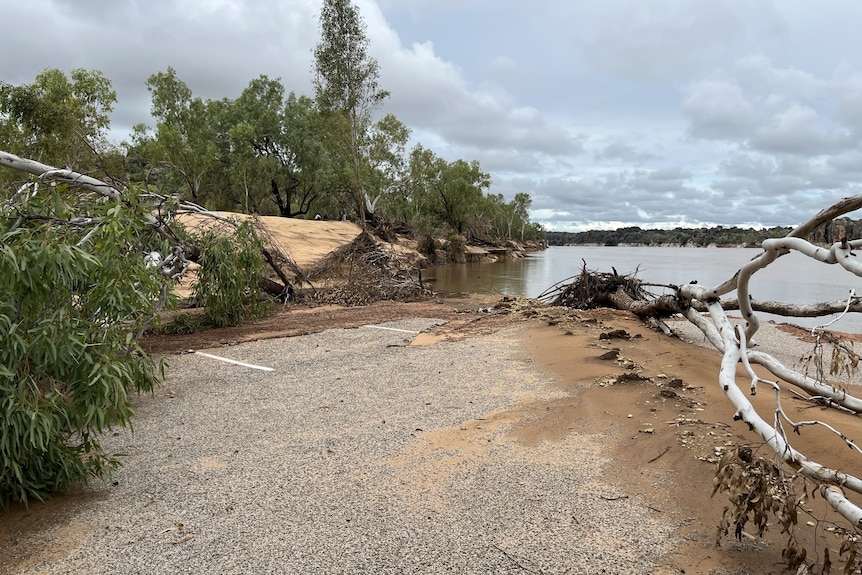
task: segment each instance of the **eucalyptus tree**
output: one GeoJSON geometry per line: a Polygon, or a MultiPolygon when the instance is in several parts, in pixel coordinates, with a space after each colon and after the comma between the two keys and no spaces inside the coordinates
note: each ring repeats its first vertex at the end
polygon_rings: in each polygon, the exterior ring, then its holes
{"type": "Polygon", "coordinates": [[[366,209],[367,181],[364,174],[367,158],[364,152],[373,120],[373,115],[381,106],[388,93],[379,87],[379,66],[377,61],[368,54],[369,40],[366,34],[367,27],[356,5],[348,0],[324,0],[320,15],[320,40],[314,51],[314,78],[315,99],[320,110],[328,118],[333,147],[341,157],[347,173],[349,190],[358,218],[364,223],[366,209]]]}
{"type": "MultiPolygon", "coordinates": [[[[364,193],[366,211],[370,220],[376,223],[378,212],[378,201],[383,200],[383,211],[388,208],[386,198],[397,197],[397,192],[404,184],[406,177],[407,162],[406,147],[410,137],[410,129],[392,114],[388,114],[373,125],[366,146],[366,175],[367,189],[364,193]]],[[[391,214],[387,212],[386,216],[399,216],[397,209],[391,214]]]]}
{"type": "Polygon", "coordinates": [[[424,221],[432,225],[447,225],[454,232],[462,235],[475,236],[476,210],[486,200],[483,192],[491,186],[490,174],[482,171],[477,161],[467,161],[460,159],[450,162],[438,156],[432,151],[419,145],[411,152],[408,169],[411,191],[411,201],[417,203],[417,212],[424,221]]]}
{"type": "MultiPolygon", "coordinates": [[[[16,154],[35,158],[44,162],[90,171],[101,166],[104,157],[111,151],[107,139],[110,117],[116,98],[111,82],[101,72],[82,69],[73,69],[69,76],[57,69],[47,69],[36,76],[33,84],[17,86],[0,83],[0,138],[5,148],[16,154]]],[[[12,177],[8,172],[5,177],[12,177]]]]}
{"type": "Polygon", "coordinates": [[[291,285],[249,223],[243,224],[208,212],[198,206],[136,187],[120,187],[67,168],[57,168],[0,150],[0,167],[34,176],[23,186],[13,188],[0,205],[0,310],[0,510],[9,502],[40,499],[92,477],[103,478],[119,464],[116,457],[100,449],[100,436],[115,425],[127,426],[133,413],[128,393],[151,390],[159,377],[158,365],[140,348],[139,337],[157,322],[159,312],[171,303],[173,282],[183,276],[192,260],[201,264],[194,296],[205,308],[205,318],[211,325],[234,325],[267,310],[261,291],[289,298],[291,285]],[[177,226],[175,214],[182,211],[206,216],[224,224],[226,234],[187,234],[177,226]],[[283,281],[283,286],[261,276],[264,258],[283,281]]]}
{"type": "Polygon", "coordinates": [[[202,192],[203,183],[208,173],[218,167],[219,153],[213,121],[218,103],[194,97],[188,85],[179,78],[173,68],[169,67],[166,71],[151,75],[146,82],[152,97],[151,113],[157,122],[154,132],[143,124],[135,125],[132,137],[132,148],[154,170],[163,175],[163,184],[175,189],[179,188],[194,202],[203,201],[202,192]]]}
{"type": "Polygon", "coordinates": [[[239,184],[244,191],[246,200],[251,197],[260,209],[262,198],[272,200],[281,216],[292,217],[308,214],[312,206],[327,190],[324,182],[331,165],[330,155],[324,144],[322,121],[312,99],[291,92],[285,99],[285,89],[279,80],[261,76],[253,81],[232,104],[233,125],[228,132],[232,146],[229,160],[235,184],[239,184]]]}

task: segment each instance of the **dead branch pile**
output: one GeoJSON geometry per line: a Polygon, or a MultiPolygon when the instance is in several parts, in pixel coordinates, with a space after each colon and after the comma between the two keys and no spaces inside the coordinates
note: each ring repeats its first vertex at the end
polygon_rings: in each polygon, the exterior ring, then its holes
{"type": "Polygon", "coordinates": [[[418,282],[418,274],[414,280],[415,267],[409,259],[393,249],[385,249],[376,238],[365,230],[350,243],[330,253],[306,272],[306,278],[310,281],[320,278],[325,278],[317,287],[301,291],[299,298],[318,303],[335,304],[356,306],[386,299],[394,299],[402,301],[412,301],[428,297],[432,294],[418,282]]]}
{"type": "Polygon", "coordinates": [[[587,269],[586,262],[582,260],[583,266],[580,274],[561,281],[553,285],[537,298],[542,301],[557,306],[562,306],[577,309],[593,309],[603,307],[615,307],[612,298],[621,291],[634,301],[649,299],[653,296],[642,287],[642,282],[633,275],[620,275],[615,271],[611,273],[602,273],[587,269]]]}
{"type": "Polygon", "coordinates": [[[264,249],[264,256],[270,266],[283,283],[287,279],[282,269],[287,268],[293,275],[293,284],[309,283],[304,273],[291,256],[287,248],[279,244],[274,238],[272,233],[260,217],[256,215],[253,216],[255,229],[264,249]]]}

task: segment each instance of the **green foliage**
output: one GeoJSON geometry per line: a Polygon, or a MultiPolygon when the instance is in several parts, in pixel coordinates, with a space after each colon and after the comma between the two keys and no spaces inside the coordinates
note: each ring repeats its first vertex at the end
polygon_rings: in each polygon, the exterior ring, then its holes
{"type": "Polygon", "coordinates": [[[265,269],[261,253],[261,243],[254,230],[252,222],[246,221],[239,225],[232,236],[212,230],[204,232],[194,240],[202,249],[197,281],[193,287],[193,297],[196,305],[204,308],[204,320],[207,325],[215,327],[236,326],[245,320],[261,316],[270,309],[271,304],[257,284],[265,269]]]}
{"type": "Polygon", "coordinates": [[[218,104],[193,97],[190,89],[176,74],[175,70],[169,67],[166,71],[151,75],[146,82],[152,96],[152,113],[158,123],[154,134],[143,124],[134,127],[129,153],[146,170],[158,169],[164,173],[162,184],[171,188],[172,192],[179,190],[191,200],[197,202],[206,176],[214,170],[219,159],[213,120],[217,117],[218,104]]]}
{"type": "Polygon", "coordinates": [[[317,103],[323,112],[344,112],[361,129],[361,124],[369,121],[372,114],[389,94],[378,87],[379,73],[379,63],[368,55],[369,42],[366,32],[366,26],[356,5],[349,0],[324,0],[320,15],[320,40],[314,51],[316,75],[313,79],[317,103]]]}
{"type": "Polygon", "coordinates": [[[417,205],[418,212],[423,214],[430,225],[447,225],[454,233],[476,235],[477,221],[487,199],[482,192],[490,186],[490,176],[481,170],[478,162],[467,162],[463,160],[448,162],[423,146],[417,146],[411,153],[409,167],[411,201],[417,205]]]}
{"type": "Polygon", "coordinates": [[[129,425],[132,412],[128,397],[129,390],[150,391],[158,378],[157,365],[138,347],[137,336],[156,320],[156,304],[164,295],[165,280],[144,264],[143,252],[154,243],[133,195],[129,205],[71,195],[64,187],[44,186],[0,220],[0,351],[0,505],[44,497],[92,477],[103,477],[118,464],[114,457],[101,451],[97,435],[116,425],[129,425]],[[71,224],[70,218],[85,206],[88,216],[99,222],[95,228],[71,224]]]}
{"type": "Polygon", "coordinates": [[[162,335],[187,335],[199,332],[208,328],[205,318],[201,315],[196,313],[178,313],[168,322],[156,328],[155,333],[162,335]]]}
{"type": "Polygon", "coordinates": [[[348,186],[359,219],[364,223],[366,210],[366,195],[369,191],[364,167],[369,163],[368,148],[373,113],[380,108],[389,93],[379,88],[379,63],[368,55],[369,40],[366,34],[366,26],[356,5],[349,0],[324,0],[320,15],[320,40],[314,51],[315,73],[313,81],[318,108],[329,119],[328,126],[333,151],[339,159],[348,178],[348,186]]]}
{"type": "Polygon", "coordinates": [[[667,244],[694,247],[705,247],[711,245],[757,247],[766,239],[786,236],[793,229],[788,227],[776,227],[759,230],[748,228],[728,227],[718,226],[710,228],[676,228],[671,230],[645,229],[635,226],[610,230],[594,230],[576,233],[562,232],[547,232],[547,240],[550,245],[598,245],[615,246],[621,244],[655,246],[667,244]]]}
{"type": "MultiPolygon", "coordinates": [[[[49,69],[39,74],[31,85],[16,86],[0,83],[0,140],[3,150],[52,165],[66,166],[98,176],[93,170],[101,160],[96,156],[109,149],[106,138],[116,94],[109,81],[101,72],[76,69],[67,77],[61,70],[49,69]]],[[[13,175],[10,171],[2,176],[13,175]]]]}
{"type": "Polygon", "coordinates": [[[275,205],[279,216],[294,217],[307,214],[326,188],[331,174],[331,157],[323,142],[323,123],[312,99],[290,93],[285,99],[283,86],[280,81],[261,76],[251,82],[238,99],[229,105],[232,125],[228,131],[228,138],[231,143],[230,168],[231,181],[235,182],[234,188],[245,192],[244,197],[237,197],[236,203],[245,203],[245,211],[261,213],[270,205],[275,205]]]}

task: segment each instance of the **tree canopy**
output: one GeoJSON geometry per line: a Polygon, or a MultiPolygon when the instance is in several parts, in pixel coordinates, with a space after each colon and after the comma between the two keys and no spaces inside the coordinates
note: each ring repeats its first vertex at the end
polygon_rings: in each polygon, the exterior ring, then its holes
{"type": "MultiPolygon", "coordinates": [[[[208,99],[197,96],[172,66],[146,78],[154,126],[143,121],[134,126],[127,140],[118,146],[109,142],[110,116],[117,97],[110,80],[97,70],[75,69],[68,75],[57,69],[44,70],[29,85],[13,86],[0,82],[0,138],[6,151],[51,165],[64,166],[96,177],[143,186],[147,190],[173,194],[209,209],[289,217],[349,218],[376,226],[382,222],[394,227],[411,227],[426,233],[453,233],[473,240],[532,239],[544,236],[544,229],[529,220],[530,198],[526,189],[509,200],[491,192],[492,180],[475,159],[445,159],[411,139],[410,128],[383,107],[389,93],[379,85],[379,64],[370,54],[370,41],[359,8],[349,0],[324,0],[320,14],[320,39],[314,50],[313,97],[289,90],[281,79],[262,75],[252,80],[237,98],[208,99]]],[[[13,172],[2,172],[0,184],[12,184],[13,172]]]]}

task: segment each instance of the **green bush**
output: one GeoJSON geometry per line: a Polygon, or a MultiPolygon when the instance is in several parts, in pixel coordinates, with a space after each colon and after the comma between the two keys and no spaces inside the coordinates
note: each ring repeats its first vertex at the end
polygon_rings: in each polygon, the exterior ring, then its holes
{"type": "Polygon", "coordinates": [[[39,499],[93,477],[104,478],[117,464],[116,457],[101,450],[98,435],[116,425],[130,425],[129,391],[150,391],[160,375],[158,367],[138,346],[137,336],[156,319],[155,302],[164,297],[165,279],[146,267],[143,257],[145,241],[154,246],[135,200],[126,206],[90,197],[86,207],[87,216],[101,220],[98,226],[74,226],[70,216],[82,210],[73,196],[65,196],[63,187],[42,186],[37,194],[0,217],[0,452],[0,505],[39,499]]]}
{"type": "Polygon", "coordinates": [[[211,327],[239,326],[244,320],[262,316],[271,308],[271,302],[260,288],[258,282],[265,269],[261,251],[261,243],[255,232],[251,222],[246,221],[238,226],[234,234],[230,235],[209,230],[193,239],[201,248],[200,266],[197,280],[193,287],[193,300],[196,305],[204,308],[204,323],[211,327]]]}

